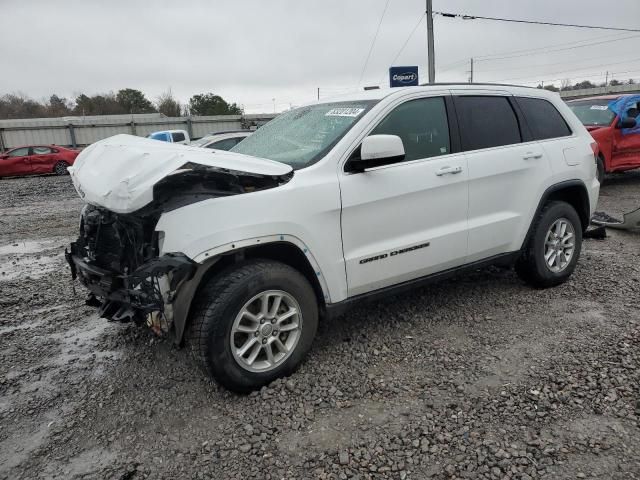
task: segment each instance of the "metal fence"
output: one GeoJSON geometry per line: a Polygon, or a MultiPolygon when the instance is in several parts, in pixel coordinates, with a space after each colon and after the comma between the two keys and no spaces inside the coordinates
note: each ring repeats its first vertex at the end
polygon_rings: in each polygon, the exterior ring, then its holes
{"type": "Polygon", "coordinates": [[[611,85],[586,89],[572,90],[565,90],[560,92],[560,96],[564,99],[574,99],[600,95],[623,94],[635,94],[640,93],[640,85],[636,84],[626,84],[624,85],[617,85],[613,86],[611,85]]]}
{"type": "Polygon", "coordinates": [[[217,116],[166,117],[160,114],[138,114],[136,115],[116,115],[72,117],[4,120],[0,120],[0,151],[22,145],[53,144],[74,147],[82,147],[113,135],[123,133],[141,136],[146,136],[154,131],[179,129],[187,131],[192,139],[200,138],[210,133],[259,127],[273,118],[274,114],[225,115],[217,116]]]}

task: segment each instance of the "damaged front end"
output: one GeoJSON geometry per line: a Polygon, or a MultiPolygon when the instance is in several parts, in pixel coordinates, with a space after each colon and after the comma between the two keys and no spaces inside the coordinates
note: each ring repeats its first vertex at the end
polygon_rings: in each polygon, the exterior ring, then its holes
{"type": "Polygon", "coordinates": [[[99,307],[100,316],[119,321],[146,321],[157,333],[169,331],[172,316],[172,303],[181,285],[192,277],[196,269],[196,263],[181,253],[169,253],[159,256],[158,235],[153,229],[155,225],[153,218],[141,216],[116,214],[110,211],[88,205],[83,211],[79,237],[65,253],[74,280],[78,279],[90,292],[87,304],[99,307]]]}
{"type": "Polygon", "coordinates": [[[249,193],[276,187],[288,182],[294,174],[289,166],[239,155],[195,149],[159,146],[160,142],[119,135],[97,143],[85,150],[70,170],[76,190],[87,202],[81,216],[79,237],[65,252],[73,280],[77,279],[90,291],[87,304],[98,307],[101,316],[112,320],[145,322],[157,333],[169,332],[176,323],[183,326],[200,274],[200,265],[181,252],[164,252],[162,248],[164,233],[155,230],[163,213],[209,199],[249,193]],[[134,163],[122,164],[123,157],[134,163]]]}

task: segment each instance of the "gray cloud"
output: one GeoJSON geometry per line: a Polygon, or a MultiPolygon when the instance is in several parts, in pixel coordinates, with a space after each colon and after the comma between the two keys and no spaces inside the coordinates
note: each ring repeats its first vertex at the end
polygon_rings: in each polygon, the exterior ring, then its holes
{"type": "MultiPolygon", "coordinates": [[[[169,1],[113,0],[106,2],[83,0],[0,0],[3,24],[0,30],[1,92],[22,92],[38,98],[54,93],[72,97],[76,92],[97,93],[127,87],[143,89],[152,99],[169,87],[183,102],[195,93],[213,91],[254,111],[271,110],[274,97],[279,108],[313,100],[318,86],[323,96],[357,89],[362,67],[386,0],[205,0],[169,1]]],[[[462,21],[435,17],[438,81],[467,81],[468,58],[594,39],[607,40],[632,36],[624,33],[490,22],[477,20],[462,21]]],[[[509,81],[520,83],[566,78],[576,81],[585,78],[602,81],[607,70],[619,78],[640,77],[640,37],[600,45],[557,52],[538,52],[509,59],[476,61],[476,81],[509,81]]],[[[618,0],[613,7],[603,8],[602,2],[573,0],[514,1],[510,0],[434,0],[434,9],[484,15],[636,28],[640,19],[640,1],[618,0]]],[[[387,85],[386,71],[424,10],[424,0],[391,0],[362,83],[387,85]]],[[[396,64],[418,64],[426,81],[426,34],[424,19],[396,64]]]]}

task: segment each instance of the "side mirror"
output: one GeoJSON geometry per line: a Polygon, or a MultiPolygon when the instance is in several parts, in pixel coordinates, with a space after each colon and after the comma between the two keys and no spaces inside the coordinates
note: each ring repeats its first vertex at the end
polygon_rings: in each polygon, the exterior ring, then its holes
{"type": "Polygon", "coordinates": [[[0,154],[0,160],[4,160],[10,157],[7,156],[9,155],[4,154],[0,154]]]}
{"type": "Polygon", "coordinates": [[[622,129],[632,128],[636,127],[637,123],[635,118],[629,117],[622,117],[618,122],[615,128],[622,129]]]}
{"type": "Polygon", "coordinates": [[[399,136],[380,134],[378,135],[371,135],[365,138],[360,147],[359,156],[352,157],[347,164],[347,171],[356,172],[362,172],[367,169],[400,162],[404,160],[405,156],[405,152],[402,140],[399,136]]]}

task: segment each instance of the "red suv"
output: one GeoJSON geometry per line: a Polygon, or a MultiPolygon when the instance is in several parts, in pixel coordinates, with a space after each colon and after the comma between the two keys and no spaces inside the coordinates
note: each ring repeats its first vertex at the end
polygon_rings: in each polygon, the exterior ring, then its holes
{"type": "Polygon", "coordinates": [[[598,180],[602,183],[605,173],[623,171],[640,167],[640,125],[636,125],[640,104],[640,95],[608,95],[575,100],[567,102],[569,106],[591,134],[598,144],[600,153],[597,161],[598,167],[598,180]]]}
{"type": "Polygon", "coordinates": [[[44,145],[40,146],[24,146],[14,148],[0,155],[0,177],[9,176],[18,176],[34,174],[42,174],[53,173],[59,175],[63,175],[67,174],[67,167],[73,164],[80,151],[78,151],[54,145],[44,145]]]}

